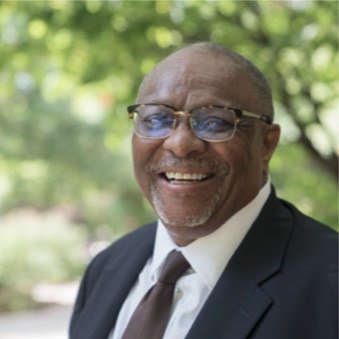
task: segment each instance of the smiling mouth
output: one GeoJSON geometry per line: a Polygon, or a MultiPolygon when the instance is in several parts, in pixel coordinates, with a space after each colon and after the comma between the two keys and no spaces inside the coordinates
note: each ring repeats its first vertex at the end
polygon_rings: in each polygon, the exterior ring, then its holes
{"type": "Polygon", "coordinates": [[[196,183],[200,183],[205,181],[209,179],[213,176],[212,174],[202,173],[191,173],[171,172],[164,172],[166,173],[162,173],[162,177],[164,177],[169,183],[174,184],[180,185],[196,183]]]}

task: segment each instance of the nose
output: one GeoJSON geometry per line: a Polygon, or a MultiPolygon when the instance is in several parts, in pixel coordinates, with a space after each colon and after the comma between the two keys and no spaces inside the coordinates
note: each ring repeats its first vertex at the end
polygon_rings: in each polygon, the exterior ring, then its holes
{"type": "Polygon", "coordinates": [[[197,154],[202,153],[206,150],[207,146],[207,142],[195,136],[190,126],[189,119],[186,117],[181,116],[176,127],[168,137],[164,140],[163,144],[163,148],[168,151],[172,153],[178,157],[185,158],[192,154],[197,154]]]}

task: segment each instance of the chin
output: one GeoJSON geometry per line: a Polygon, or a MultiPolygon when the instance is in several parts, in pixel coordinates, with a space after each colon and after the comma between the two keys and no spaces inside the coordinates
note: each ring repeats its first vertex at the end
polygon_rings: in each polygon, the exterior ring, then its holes
{"type": "Polygon", "coordinates": [[[179,217],[169,217],[158,212],[158,214],[160,218],[165,225],[168,225],[174,228],[185,227],[192,228],[196,228],[204,224],[209,218],[209,216],[206,217],[204,216],[199,217],[195,216],[186,216],[181,218],[179,217]]]}
{"type": "Polygon", "coordinates": [[[216,200],[207,207],[206,205],[204,209],[200,209],[196,211],[187,211],[187,209],[183,210],[179,206],[178,210],[174,209],[170,211],[162,202],[160,199],[153,199],[153,205],[156,212],[158,216],[162,221],[165,225],[169,225],[173,227],[192,227],[190,228],[198,227],[205,224],[212,216],[215,212],[216,207],[219,199],[214,199],[216,200]]]}
{"type": "Polygon", "coordinates": [[[195,206],[190,206],[183,202],[181,198],[171,204],[166,200],[163,199],[154,185],[151,190],[151,202],[158,216],[163,222],[164,224],[169,225],[174,228],[177,227],[192,227],[190,228],[198,227],[205,224],[216,212],[220,203],[221,197],[221,191],[220,189],[215,193],[211,199],[202,206],[199,204],[195,206]]]}

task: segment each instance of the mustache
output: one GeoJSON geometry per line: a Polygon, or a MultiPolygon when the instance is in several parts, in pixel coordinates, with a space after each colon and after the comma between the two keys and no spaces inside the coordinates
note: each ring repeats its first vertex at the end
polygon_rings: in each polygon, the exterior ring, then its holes
{"type": "Polygon", "coordinates": [[[200,170],[208,172],[215,172],[220,171],[226,173],[228,172],[228,167],[225,163],[221,163],[216,161],[209,161],[205,159],[201,158],[182,159],[182,158],[171,157],[171,158],[162,159],[156,163],[152,163],[146,166],[146,170],[153,173],[165,172],[169,168],[182,168],[200,170]]]}

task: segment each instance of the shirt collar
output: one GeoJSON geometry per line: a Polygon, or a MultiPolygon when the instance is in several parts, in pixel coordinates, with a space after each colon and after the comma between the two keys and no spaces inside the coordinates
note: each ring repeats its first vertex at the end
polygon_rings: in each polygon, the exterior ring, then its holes
{"type": "MultiPolygon", "coordinates": [[[[204,237],[198,239],[184,247],[179,247],[185,257],[189,262],[194,270],[211,291],[214,287],[232,256],[249,230],[251,226],[258,216],[271,191],[270,180],[261,188],[261,189],[254,199],[235,214],[214,232],[204,237]]],[[[158,275],[159,269],[169,252],[178,247],[169,235],[163,223],[159,219],[158,224],[153,257],[151,265],[151,276],[158,275]]]]}

